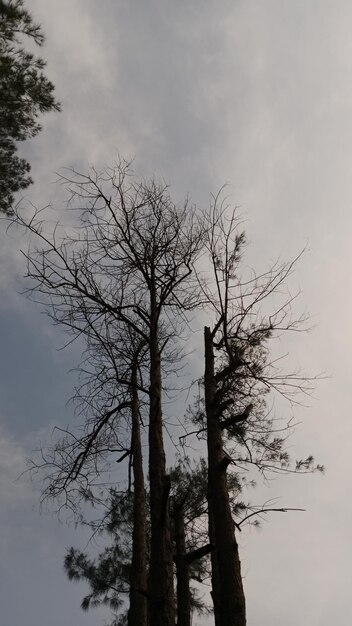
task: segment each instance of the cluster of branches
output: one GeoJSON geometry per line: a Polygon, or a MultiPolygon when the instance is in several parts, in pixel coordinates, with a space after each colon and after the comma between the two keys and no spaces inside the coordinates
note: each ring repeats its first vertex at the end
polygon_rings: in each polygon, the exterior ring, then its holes
{"type": "Polygon", "coordinates": [[[292,317],[292,297],[283,290],[295,262],[274,265],[268,272],[240,278],[239,267],[245,241],[237,216],[217,195],[208,212],[199,212],[187,203],[177,207],[169,196],[167,187],[154,181],[136,180],[127,162],[120,161],[115,168],[84,175],[73,172],[63,179],[70,191],[71,207],[78,211],[79,221],[62,237],[58,226],[50,233],[37,212],[29,221],[19,214],[16,221],[31,232],[35,240],[34,246],[27,254],[30,295],[44,306],[49,316],[73,336],[84,340],[86,348],[75,398],[82,421],[81,431],[67,431],[41,452],[41,460],[34,462],[34,469],[44,473],[44,496],[74,510],[82,498],[108,510],[98,529],[116,533],[112,548],[94,563],[84,554],[71,550],[65,561],[70,578],[85,578],[91,584],[91,594],[84,602],[85,607],[104,601],[122,610],[115,624],[170,626],[190,625],[192,608],[209,610],[196,596],[190,584],[192,577],[202,582],[210,577],[215,626],[244,626],[246,622],[245,602],[236,534],[244,522],[266,509],[249,507],[242,502],[243,471],[253,465],[264,474],[270,471],[295,472],[321,470],[312,457],[292,462],[284,445],[291,423],[279,425],[269,409],[268,394],[275,392],[294,403],[297,393],[310,393],[312,380],[295,373],[284,373],[270,355],[269,342],[285,331],[302,331],[306,319],[292,317]],[[192,430],[180,438],[184,447],[192,436],[205,437],[207,444],[206,459],[193,472],[183,464],[167,471],[164,437],[165,426],[163,391],[182,357],[181,336],[198,309],[210,319],[204,330],[205,371],[196,400],[188,416],[192,430]],[[116,462],[127,464],[127,487],[122,498],[111,497],[110,485],[116,478],[116,462]],[[123,597],[129,593],[128,613],[123,617],[123,597]],[[146,449],[148,462],[148,489],[145,482],[146,449]],[[174,580],[178,584],[175,601],[174,580]]]}

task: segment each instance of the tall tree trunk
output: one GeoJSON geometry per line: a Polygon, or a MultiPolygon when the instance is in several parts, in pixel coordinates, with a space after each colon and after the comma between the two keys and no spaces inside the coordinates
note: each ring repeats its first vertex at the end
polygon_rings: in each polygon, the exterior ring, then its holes
{"type": "Polygon", "coordinates": [[[176,564],[177,594],[177,626],[191,626],[191,614],[190,591],[189,565],[186,559],[185,525],[184,520],[184,509],[182,505],[177,506],[177,503],[174,510],[174,527],[176,550],[175,560],[176,564]]]}
{"type": "Polygon", "coordinates": [[[228,493],[226,471],[228,463],[223,448],[222,433],[217,412],[216,381],[215,377],[213,340],[210,328],[205,327],[205,403],[207,423],[208,469],[209,493],[209,507],[211,511],[213,520],[220,589],[220,607],[219,626],[246,626],[245,600],[242,582],[240,561],[228,493]]]}
{"type": "Polygon", "coordinates": [[[216,545],[214,522],[210,501],[210,493],[208,489],[208,529],[209,541],[211,548],[210,554],[211,562],[211,575],[212,589],[211,593],[214,611],[214,620],[215,626],[220,626],[221,610],[220,612],[221,604],[220,584],[219,575],[219,571],[217,558],[216,545]]]}
{"type": "Polygon", "coordinates": [[[149,464],[151,529],[149,590],[150,596],[150,626],[175,626],[175,614],[173,580],[173,563],[169,513],[168,505],[170,486],[170,481],[166,473],[166,465],[163,441],[162,407],[161,402],[161,369],[156,316],[151,315],[150,351],[150,404],[149,427],[149,464]]]}
{"type": "Polygon", "coordinates": [[[134,486],[133,519],[132,560],[130,578],[130,606],[128,614],[128,626],[147,626],[148,620],[147,591],[147,542],[146,519],[146,499],[144,479],[140,426],[139,405],[137,386],[137,360],[135,360],[132,367],[131,386],[132,414],[132,433],[131,444],[133,467],[134,486]]]}

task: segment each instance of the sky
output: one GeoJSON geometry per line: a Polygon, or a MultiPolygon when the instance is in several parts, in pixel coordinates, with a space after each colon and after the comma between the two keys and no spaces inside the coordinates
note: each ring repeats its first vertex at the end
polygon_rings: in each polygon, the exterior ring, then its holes
{"type": "MultiPolygon", "coordinates": [[[[352,609],[349,599],[352,580],[350,564],[352,503],[349,497],[350,488],[352,332],[351,317],[352,89],[352,9],[349,0],[218,0],[149,0],[61,0],[27,0],[26,6],[43,28],[48,40],[42,52],[48,63],[46,73],[55,84],[63,112],[44,117],[42,134],[20,147],[31,163],[35,183],[26,193],[25,203],[43,207],[51,202],[65,219],[63,189],[55,183],[59,169],[72,166],[81,170],[113,163],[118,153],[134,160],[135,171],[146,176],[154,174],[168,182],[176,202],[187,194],[198,206],[208,206],[210,195],[226,183],[228,196],[244,213],[249,244],[247,263],[261,269],[277,258],[287,259],[306,249],[292,279],[292,289],[300,289],[299,307],[311,314],[312,331],[292,338],[284,347],[291,361],[308,373],[325,373],[307,407],[296,407],[297,431],[290,441],[290,452],[301,458],[312,452],[327,468],[324,476],[289,476],[265,483],[255,492],[259,503],[278,496],[278,506],[303,507],[306,512],[270,515],[259,530],[245,530],[239,539],[248,611],[248,626],[277,624],[323,626],[351,623],[352,609]]],[[[101,609],[84,614],[79,606],[86,587],[66,581],[62,563],[67,545],[86,546],[87,535],[48,511],[39,512],[39,486],[20,476],[31,453],[55,426],[72,422],[72,408],[67,404],[75,379],[71,370],[79,360],[79,346],[61,352],[62,334],[50,325],[38,306],[23,296],[25,264],[20,248],[26,249],[28,240],[4,227],[0,231],[0,419],[0,518],[1,530],[0,601],[4,626],[50,626],[103,624],[109,613],[101,609]]],[[[195,625],[212,623],[195,619],[195,625]]]]}

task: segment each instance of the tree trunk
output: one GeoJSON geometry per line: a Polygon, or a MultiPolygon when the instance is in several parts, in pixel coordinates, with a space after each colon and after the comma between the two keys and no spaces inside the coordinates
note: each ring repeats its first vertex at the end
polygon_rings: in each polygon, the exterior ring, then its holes
{"type": "Polygon", "coordinates": [[[175,626],[175,614],[173,580],[173,563],[169,513],[168,506],[170,482],[166,474],[166,465],[163,441],[162,407],[161,402],[161,376],[160,355],[158,342],[157,323],[152,314],[151,319],[150,352],[150,404],[149,427],[149,470],[150,492],[151,537],[150,552],[150,626],[175,626]]]}
{"type": "Polygon", "coordinates": [[[212,515],[216,548],[216,556],[218,567],[220,594],[220,605],[219,626],[246,626],[245,600],[242,582],[240,563],[234,525],[232,517],[227,486],[226,468],[228,464],[223,449],[222,434],[217,413],[216,381],[215,377],[213,339],[210,328],[205,327],[205,403],[207,422],[209,505],[212,515]]]}
{"type": "Polygon", "coordinates": [[[148,621],[147,590],[147,543],[146,520],[146,501],[140,428],[139,406],[137,386],[137,363],[136,359],[132,366],[131,389],[132,408],[131,412],[132,418],[132,432],[131,445],[133,468],[134,486],[133,519],[132,560],[130,578],[130,606],[128,614],[128,626],[147,626],[148,621]]]}
{"type": "Polygon", "coordinates": [[[184,508],[176,504],[174,512],[174,526],[176,550],[175,560],[176,564],[177,594],[177,626],[191,626],[190,584],[189,569],[189,565],[186,559],[185,527],[184,520],[184,508]]]}
{"type": "Polygon", "coordinates": [[[210,554],[211,562],[211,578],[212,586],[211,595],[213,603],[214,613],[214,620],[215,626],[220,626],[220,620],[221,614],[220,610],[221,604],[220,583],[219,578],[219,571],[217,558],[215,534],[214,521],[210,503],[210,493],[208,493],[208,529],[209,541],[211,548],[210,554]]]}

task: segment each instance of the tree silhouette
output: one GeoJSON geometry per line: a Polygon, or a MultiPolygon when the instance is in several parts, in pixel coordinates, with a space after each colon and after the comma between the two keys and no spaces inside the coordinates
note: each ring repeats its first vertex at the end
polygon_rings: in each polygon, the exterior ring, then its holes
{"type": "MultiPolygon", "coordinates": [[[[115,477],[111,464],[128,460],[128,492],[134,487],[133,533],[141,520],[141,545],[147,536],[143,514],[145,498],[141,437],[145,423],[147,434],[149,495],[148,514],[150,522],[147,565],[144,547],[139,551],[143,555],[142,582],[133,566],[137,536],[132,540],[131,556],[129,625],[137,623],[132,617],[139,601],[147,599],[148,615],[138,619],[156,626],[175,626],[174,573],[178,590],[178,621],[186,626],[190,620],[192,572],[211,565],[211,584],[216,626],[246,626],[246,613],[237,538],[242,525],[271,507],[243,507],[241,495],[243,468],[255,467],[260,473],[322,471],[311,456],[292,463],[285,444],[292,422],[278,422],[267,401],[271,391],[294,403],[300,394],[310,394],[314,378],[281,370],[270,346],[271,340],[284,332],[300,332],[306,328],[305,316],[296,318],[292,312],[294,297],[284,288],[296,262],[277,263],[257,275],[251,270],[241,276],[240,267],[245,241],[237,216],[216,196],[208,212],[198,212],[187,203],[180,207],[172,201],[164,184],[134,179],[129,164],[121,160],[115,168],[84,175],[73,172],[64,179],[71,193],[71,205],[78,213],[78,223],[72,225],[66,235],[58,224],[51,233],[37,212],[28,220],[19,213],[16,222],[27,228],[39,244],[27,254],[31,296],[43,304],[54,323],[62,325],[74,337],[86,340],[85,376],[76,395],[83,408],[84,422],[80,434],[67,432],[49,448],[42,450],[42,460],[33,466],[47,474],[42,498],[61,499],[61,504],[75,509],[80,498],[97,502],[104,471],[115,477]],[[196,472],[167,471],[164,443],[165,420],[163,391],[178,359],[182,332],[196,310],[207,319],[204,331],[205,372],[196,402],[189,415],[193,429],[180,436],[183,445],[194,435],[207,441],[207,463],[202,465],[202,490],[192,492],[193,480],[200,487],[196,472]],[[193,519],[201,519],[197,534],[188,513],[193,508],[193,519]]],[[[90,571],[100,576],[101,564],[83,560],[82,577],[90,571]]]]}

